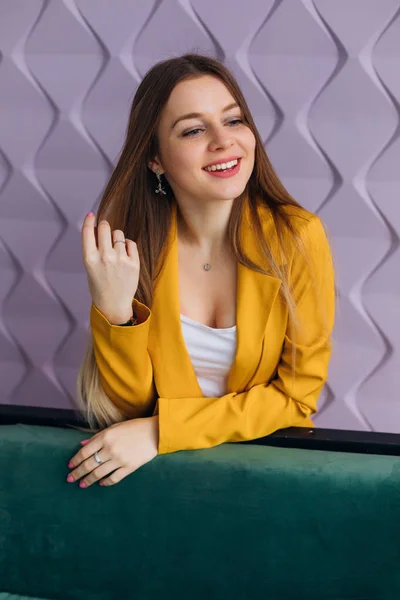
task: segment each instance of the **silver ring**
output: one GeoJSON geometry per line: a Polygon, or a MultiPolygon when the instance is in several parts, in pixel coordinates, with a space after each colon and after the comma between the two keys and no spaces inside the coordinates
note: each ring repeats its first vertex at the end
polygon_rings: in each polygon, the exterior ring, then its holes
{"type": "Polygon", "coordinates": [[[97,463],[100,464],[102,463],[102,461],[97,452],[97,450],[94,455],[94,458],[97,463]]]}
{"type": "Polygon", "coordinates": [[[116,243],[124,243],[125,245],[126,241],[127,240],[118,240],[114,242],[114,246],[116,243]]]}

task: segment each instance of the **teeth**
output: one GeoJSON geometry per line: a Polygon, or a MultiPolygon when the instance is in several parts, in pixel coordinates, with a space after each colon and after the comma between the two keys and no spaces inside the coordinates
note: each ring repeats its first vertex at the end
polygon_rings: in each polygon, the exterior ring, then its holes
{"type": "Polygon", "coordinates": [[[226,163],[222,163],[217,165],[213,165],[210,167],[205,167],[205,170],[209,171],[224,170],[231,168],[239,163],[237,159],[234,160],[226,163]]]}

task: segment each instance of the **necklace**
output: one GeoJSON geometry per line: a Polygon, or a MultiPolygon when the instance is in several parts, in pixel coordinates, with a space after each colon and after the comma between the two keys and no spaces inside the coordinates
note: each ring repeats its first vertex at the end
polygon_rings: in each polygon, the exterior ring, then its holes
{"type": "Polygon", "coordinates": [[[203,265],[203,269],[206,271],[209,271],[211,269],[211,265],[208,263],[207,263],[203,265]]]}

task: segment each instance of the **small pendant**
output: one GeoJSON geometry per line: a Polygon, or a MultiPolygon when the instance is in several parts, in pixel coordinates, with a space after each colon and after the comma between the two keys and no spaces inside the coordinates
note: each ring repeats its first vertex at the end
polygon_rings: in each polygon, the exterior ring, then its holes
{"type": "Polygon", "coordinates": [[[211,265],[207,263],[203,265],[204,270],[209,271],[211,269],[211,265]]]}

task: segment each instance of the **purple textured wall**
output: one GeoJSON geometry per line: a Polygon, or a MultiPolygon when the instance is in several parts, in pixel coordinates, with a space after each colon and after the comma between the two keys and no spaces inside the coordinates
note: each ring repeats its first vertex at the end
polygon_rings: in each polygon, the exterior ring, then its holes
{"type": "Polygon", "coordinates": [[[73,406],[76,375],[86,345],[90,300],[81,255],[80,227],[85,214],[95,209],[122,143],[131,99],[146,70],[157,61],[192,49],[225,59],[242,87],[272,161],[288,190],[306,207],[320,214],[330,228],[336,261],[340,294],[329,380],[319,402],[320,411],[315,421],[318,426],[400,432],[400,401],[396,378],[400,356],[400,169],[400,0],[218,0],[117,0],[1,0],[0,11],[0,357],[1,403],[65,407],[73,406]]]}

